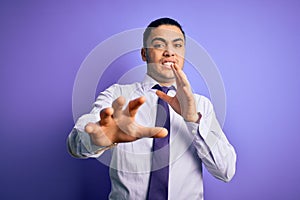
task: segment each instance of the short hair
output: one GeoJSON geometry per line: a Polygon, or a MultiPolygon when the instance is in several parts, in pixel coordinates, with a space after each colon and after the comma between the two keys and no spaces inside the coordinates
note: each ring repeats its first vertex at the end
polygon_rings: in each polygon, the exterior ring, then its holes
{"type": "Polygon", "coordinates": [[[185,40],[185,33],[182,28],[182,27],[176,20],[166,17],[162,18],[160,18],[153,21],[148,25],[144,32],[143,37],[143,46],[146,47],[147,40],[150,35],[153,28],[156,28],[162,25],[172,25],[178,27],[182,33],[185,40]]]}

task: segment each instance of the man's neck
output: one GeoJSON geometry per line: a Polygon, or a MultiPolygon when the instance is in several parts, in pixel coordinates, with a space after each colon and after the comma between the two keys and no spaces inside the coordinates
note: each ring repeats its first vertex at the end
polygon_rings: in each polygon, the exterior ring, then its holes
{"type": "Polygon", "coordinates": [[[149,76],[157,82],[159,82],[157,83],[161,86],[165,86],[168,87],[174,85],[175,83],[175,79],[171,79],[168,81],[163,81],[159,80],[152,76],[148,74],[147,75],[149,76]]]}

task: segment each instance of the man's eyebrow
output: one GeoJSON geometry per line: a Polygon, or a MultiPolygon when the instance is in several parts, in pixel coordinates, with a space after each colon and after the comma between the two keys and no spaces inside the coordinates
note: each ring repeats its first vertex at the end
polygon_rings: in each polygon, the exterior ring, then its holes
{"type": "MultiPolygon", "coordinates": [[[[163,38],[159,37],[155,37],[157,38],[153,38],[151,41],[151,44],[153,44],[153,42],[158,41],[156,40],[163,42],[163,43],[167,43],[167,41],[163,38]]],[[[181,38],[177,38],[172,41],[174,44],[174,42],[178,42],[179,41],[183,42],[185,41],[181,38]]]]}
{"type": "Polygon", "coordinates": [[[181,38],[177,38],[173,40],[173,42],[177,42],[180,41],[184,42],[185,41],[181,38]]]}
{"type": "Polygon", "coordinates": [[[162,42],[167,43],[165,39],[160,37],[155,37],[157,38],[153,38],[151,41],[151,43],[155,42],[157,40],[162,42]]]}

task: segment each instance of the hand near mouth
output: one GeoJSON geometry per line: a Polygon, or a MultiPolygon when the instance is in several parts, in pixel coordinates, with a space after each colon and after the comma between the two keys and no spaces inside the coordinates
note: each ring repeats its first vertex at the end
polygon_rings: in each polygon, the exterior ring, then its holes
{"type": "Polygon", "coordinates": [[[201,117],[201,113],[197,113],[196,105],[190,84],[184,72],[180,69],[176,63],[175,63],[171,65],[170,66],[176,79],[176,83],[177,87],[176,94],[174,97],[169,96],[163,92],[159,90],[156,91],[156,94],[162,99],[168,103],[174,110],[176,112],[182,116],[185,120],[185,121],[192,122],[199,122],[201,117]]]}

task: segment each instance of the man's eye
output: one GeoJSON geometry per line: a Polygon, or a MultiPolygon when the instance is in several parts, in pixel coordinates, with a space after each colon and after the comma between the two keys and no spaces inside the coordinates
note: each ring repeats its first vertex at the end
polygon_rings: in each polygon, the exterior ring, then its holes
{"type": "Polygon", "coordinates": [[[154,47],[155,48],[165,48],[165,44],[157,43],[159,44],[155,44],[153,45],[154,47]]]}
{"type": "Polygon", "coordinates": [[[183,45],[179,43],[178,44],[174,44],[175,47],[177,48],[181,48],[183,45]]]}

